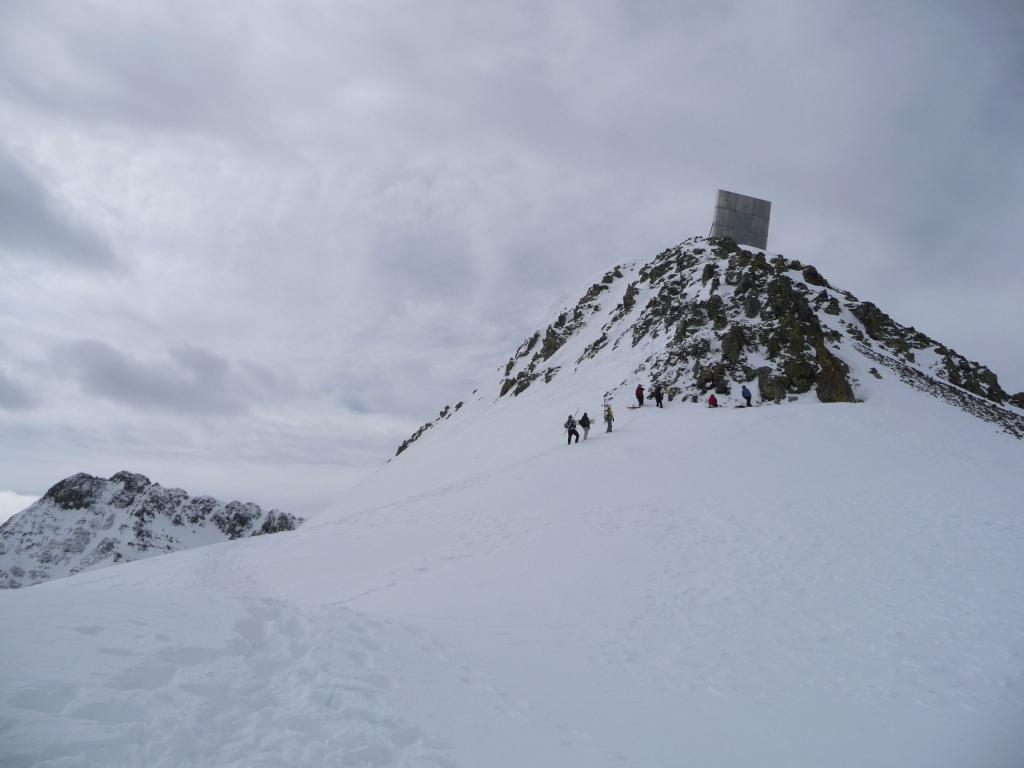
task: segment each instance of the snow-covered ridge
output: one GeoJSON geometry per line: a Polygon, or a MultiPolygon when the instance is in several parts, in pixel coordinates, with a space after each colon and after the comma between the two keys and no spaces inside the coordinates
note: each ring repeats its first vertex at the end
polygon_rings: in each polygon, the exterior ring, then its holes
{"type": "MultiPolygon", "coordinates": [[[[740,246],[730,240],[695,237],[664,251],[649,262],[617,265],[588,287],[577,302],[560,307],[549,322],[529,336],[510,357],[501,374],[498,396],[511,398],[572,372],[600,373],[607,398],[639,382],[662,385],[669,399],[696,399],[713,390],[720,398],[746,384],[761,403],[793,402],[811,394],[820,402],[858,402],[865,395],[853,368],[879,379],[883,371],[1024,439],[1024,392],[1012,396],[1003,390],[995,373],[913,328],[897,323],[875,305],[832,285],[814,266],[740,246]]],[[[400,452],[432,426],[455,413],[448,407],[401,446],[400,452]]]]}
{"type": "Polygon", "coordinates": [[[257,504],[234,501],[225,503],[208,496],[191,497],[183,490],[164,487],[139,474],[123,471],[106,480],[80,472],[54,485],[41,499],[0,526],[0,588],[21,587],[104,566],[243,537],[295,529],[303,519],[277,510],[264,511],[257,504]]]}

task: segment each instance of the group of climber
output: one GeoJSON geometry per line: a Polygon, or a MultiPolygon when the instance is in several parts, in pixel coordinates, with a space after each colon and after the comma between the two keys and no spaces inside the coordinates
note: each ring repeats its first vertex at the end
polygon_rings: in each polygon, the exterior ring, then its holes
{"type": "MultiPolygon", "coordinates": [[[[585,411],[578,422],[573,415],[569,415],[563,426],[567,433],[567,444],[580,441],[580,435],[577,426],[583,429],[583,441],[587,440],[593,422],[585,411]]],[[[606,432],[612,432],[612,426],[614,422],[614,415],[610,403],[605,403],[603,409],[606,432]]],[[[660,384],[655,384],[651,392],[657,407],[663,408],[664,393],[660,384]]],[[[645,400],[645,387],[639,383],[635,391],[637,407],[643,407],[645,400]]],[[[752,407],[752,394],[747,385],[742,385],[741,394],[745,402],[745,407],[752,407]]],[[[716,395],[712,392],[707,401],[708,408],[720,408],[716,395]]]]}
{"type": "MultiPolygon", "coordinates": [[[[663,408],[663,402],[664,394],[660,384],[655,384],[651,393],[656,403],[656,407],[663,408]]],[[[642,384],[638,384],[635,391],[635,395],[637,402],[637,407],[643,407],[645,402],[645,389],[642,384]]],[[[746,407],[752,407],[752,394],[746,385],[742,386],[741,394],[745,401],[746,407]]],[[[718,401],[714,392],[712,392],[707,401],[708,407],[713,408],[719,407],[718,401]]]]}
{"type": "MultiPolygon", "coordinates": [[[[588,415],[585,411],[577,423],[573,415],[569,415],[563,427],[567,430],[567,444],[571,444],[574,437],[577,444],[580,439],[580,435],[576,428],[577,425],[583,429],[583,439],[586,440],[589,434],[589,430],[593,423],[588,415]]],[[[612,432],[612,427],[614,420],[614,416],[610,403],[605,403],[603,407],[604,415],[604,420],[606,424],[606,432],[612,432]]]]}
{"type": "MultiPolygon", "coordinates": [[[[745,401],[745,407],[752,407],[752,394],[747,386],[743,384],[741,391],[742,396],[745,401]]],[[[709,408],[717,408],[719,405],[717,398],[714,392],[712,392],[708,399],[707,403],[709,408]]]]}
{"type": "MultiPolygon", "coordinates": [[[[584,442],[587,438],[593,422],[585,411],[578,422],[573,415],[569,415],[563,426],[567,433],[567,444],[571,445],[574,439],[577,444],[580,440],[580,436],[577,426],[582,428],[584,442]]],[[[611,432],[614,419],[614,415],[610,403],[605,403],[603,407],[606,432],[611,432]]],[[[660,384],[655,384],[650,394],[655,401],[656,407],[663,408],[664,393],[660,384]]],[[[645,387],[639,383],[635,391],[637,407],[643,407],[645,402],[645,387]]],[[[741,394],[745,402],[745,407],[752,407],[752,394],[747,385],[742,385],[741,394]]],[[[707,401],[708,408],[720,408],[716,394],[712,392],[707,401]]]]}
{"type": "MultiPolygon", "coordinates": [[[[655,384],[652,390],[651,395],[655,401],[656,407],[660,408],[664,407],[663,403],[664,393],[660,384],[655,384]]],[[[637,400],[638,407],[643,407],[645,400],[645,388],[639,383],[635,391],[635,396],[637,400]]]]}

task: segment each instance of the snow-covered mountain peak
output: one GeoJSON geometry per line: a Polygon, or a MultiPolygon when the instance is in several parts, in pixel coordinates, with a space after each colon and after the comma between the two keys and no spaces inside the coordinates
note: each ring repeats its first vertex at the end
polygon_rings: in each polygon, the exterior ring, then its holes
{"type": "Polygon", "coordinates": [[[104,499],[104,493],[107,492],[106,504],[118,508],[125,508],[131,505],[137,495],[152,485],[151,481],[143,475],[126,471],[120,471],[107,480],[84,473],[78,473],[62,480],[49,489],[42,498],[51,502],[55,507],[66,510],[71,510],[89,507],[104,499]]]}
{"type": "Polygon", "coordinates": [[[664,385],[669,398],[699,395],[711,390],[727,395],[740,383],[756,384],[762,400],[780,401],[812,391],[821,402],[850,402],[857,399],[856,387],[842,353],[880,354],[917,367],[921,372],[1000,405],[1011,399],[988,367],[969,360],[913,328],[900,325],[874,305],[830,284],[814,266],[759,251],[749,251],[728,240],[693,238],[660,254],[649,262],[618,265],[589,287],[574,306],[563,308],[549,324],[526,339],[506,365],[500,394],[519,394],[537,380],[548,382],[569,370],[578,370],[592,360],[625,347],[637,350],[620,356],[634,365],[629,373],[664,385]]]}
{"type": "MultiPolygon", "coordinates": [[[[496,393],[502,398],[517,398],[532,388],[573,377],[587,382],[605,400],[631,391],[636,384],[661,385],[668,400],[700,401],[711,392],[736,404],[742,384],[752,391],[755,402],[782,403],[808,398],[825,403],[856,402],[870,398],[870,381],[889,374],[1024,439],[1024,392],[1012,396],[1002,389],[995,373],[914,328],[897,323],[877,306],[833,285],[814,266],[776,254],[746,249],[729,240],[693,237],[647,261],[616,265],[584,289],[578,300],[558,308],[548,322],[526,338],[505,364],[496,393]]],[[[449,417],[461,407],[461,403],[444,410],[400,447],[399,453],[432,425],[449,417]]]]}
{"type": "Polygon", "coordinates": [[[234,501],[225,503],[208,496],[191,497],[182,489],[168,489],[135,472],[121,471],[106,479],[79,472],[55,484],[38,501],[0,526],[0,587],[21,587],[103,566],[247,536],[294,529],[303,519],[278,510],[264,511],[257,504],[234,501]]]}

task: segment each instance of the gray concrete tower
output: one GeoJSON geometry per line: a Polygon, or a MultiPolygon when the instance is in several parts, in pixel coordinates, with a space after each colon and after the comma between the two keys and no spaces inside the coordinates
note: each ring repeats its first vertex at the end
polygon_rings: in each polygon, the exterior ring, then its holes
{"type": "Polygon", "coordinates": [[[718,190],[717,199],[710,237],[730,237],[738,243],[766,250],[771,206],[770,201],[760,199],[732,192],[718,190]]]}

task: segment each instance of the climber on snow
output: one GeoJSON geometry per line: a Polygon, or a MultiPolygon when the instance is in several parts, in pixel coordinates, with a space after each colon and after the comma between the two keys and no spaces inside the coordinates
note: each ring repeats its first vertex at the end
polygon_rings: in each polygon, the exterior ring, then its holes
{"type": "Polygon", "coordinates": [[[567,420],[563,426],[567,431],[567,445],[572,444],[572,439],[575,435],[575,442],[578,443],[580,438],[579,434],[576,428],[577,423],[572,414],[570,414],[567,419],[567,420]]]}
{"type": "Polygon", "coordinates": [[[709,408],[715,408],[719,407],[717,399],[713,392],[708,399],[707,403],[709,408]]]}
{"type": "Polygon", "coordinates": [[[746,385],[743,385],[741,392],[742,396],[746,402],[746,407],[752,407],[751,399],[752,395],[750,391],[746,385]]]}
{"type": "Polygon", "coordinates": [[[588,437],[590,427],[592,423],[587,413],[585,411],[579,421],[579,425],[583,430],[583,440],[586,441],[588,437]]]}
{"type": "Polygon", "coordinates": [[[663,400],[664,394],[662,388],[660,384],[655,384],[652,393],[656,403],[656,407],[663,408],[663,400]]]}
{"type": "Polygon", "coordinates": [[[638,385],[635,391],[635,395],[638,403],[638,407],[642,407],[644,404],[644,388],[642,384],[638,384],[638,385]]]}
{"type": "Polygon", "coordinates": [[[606,403],[604,406],[604,420],[606,424],[606,433],[612,432],[612,427],[614,420],[614,415],[610,403],[606,403]]]}

